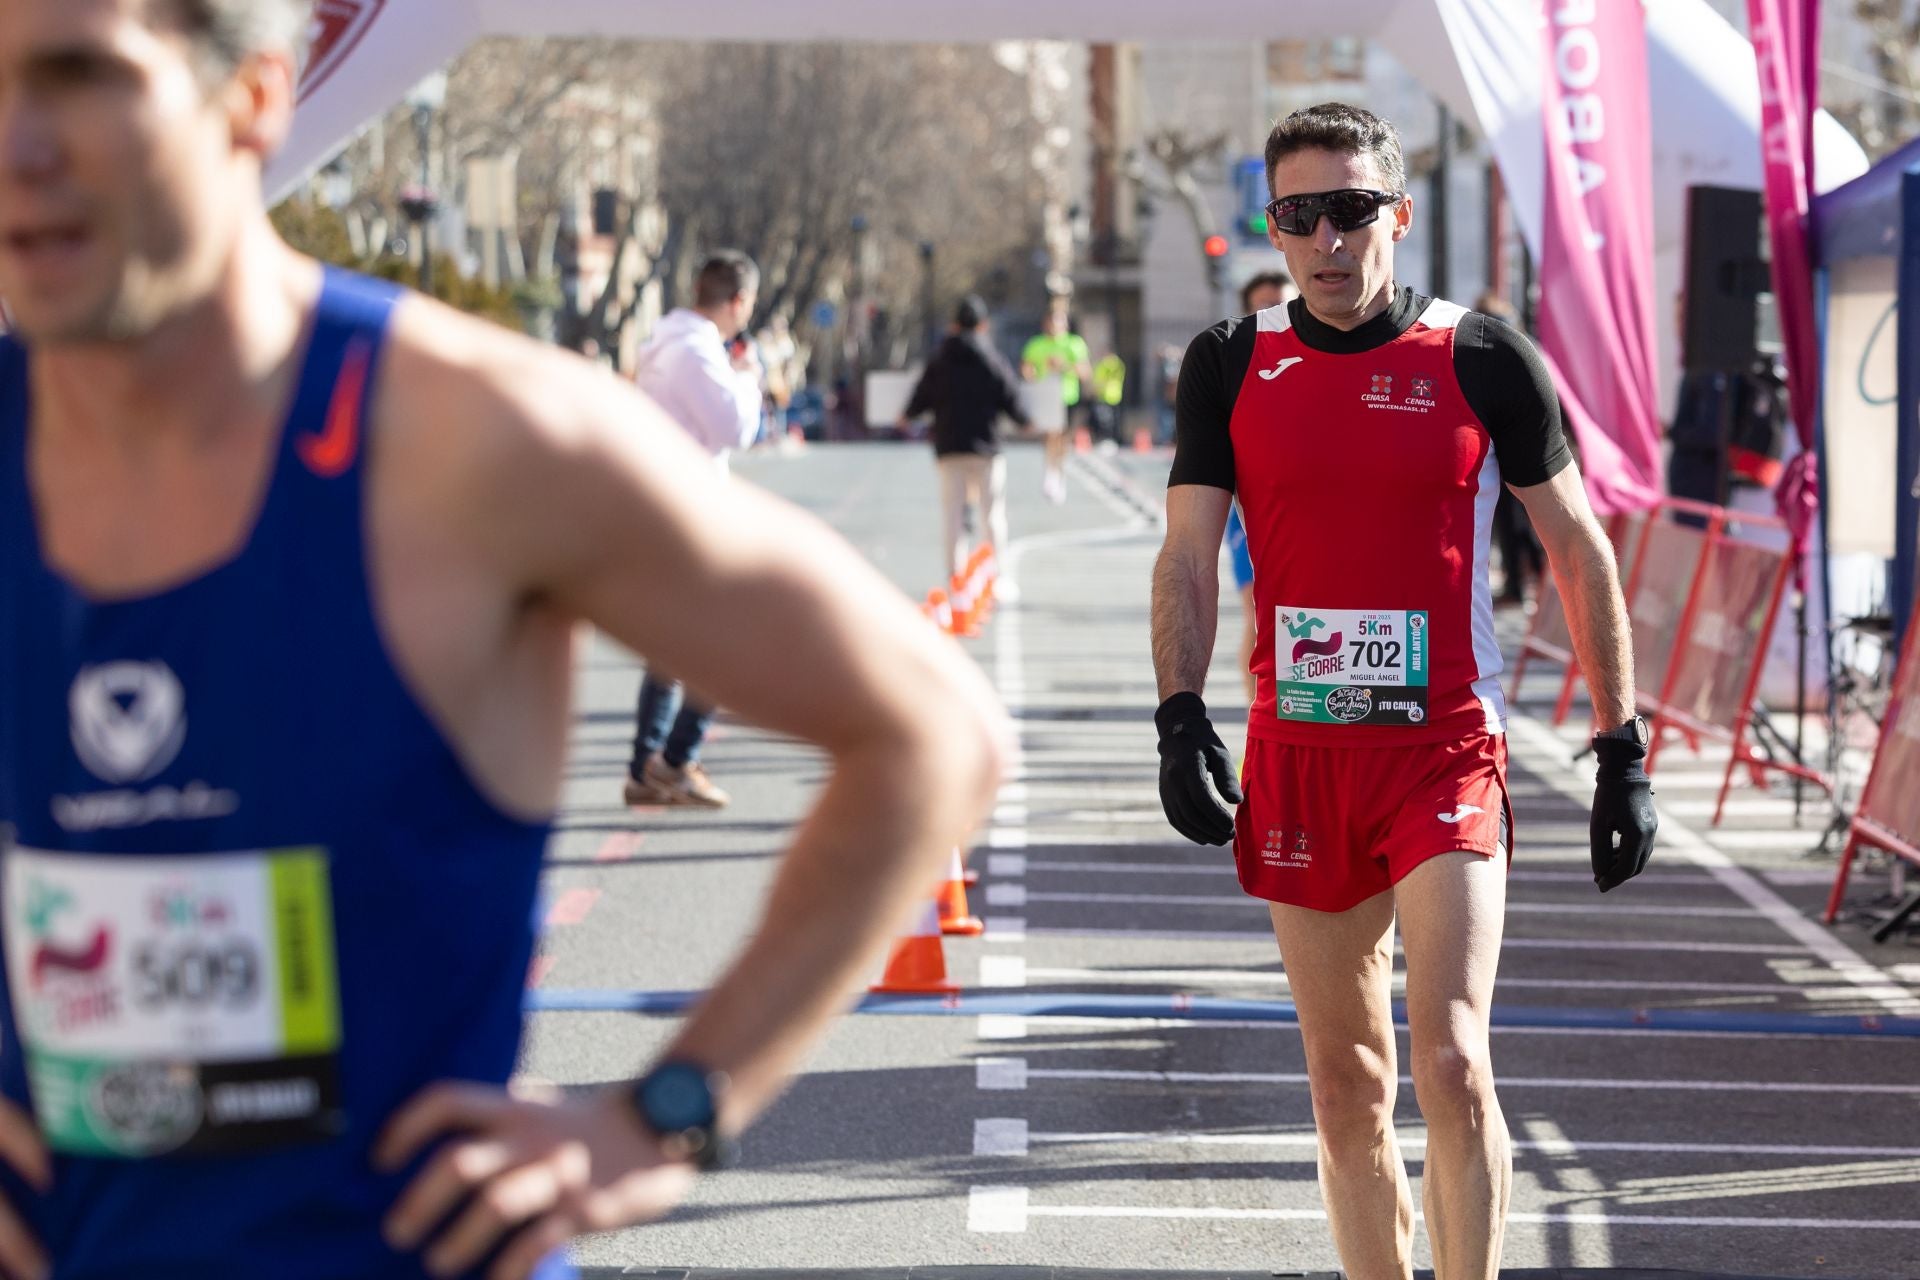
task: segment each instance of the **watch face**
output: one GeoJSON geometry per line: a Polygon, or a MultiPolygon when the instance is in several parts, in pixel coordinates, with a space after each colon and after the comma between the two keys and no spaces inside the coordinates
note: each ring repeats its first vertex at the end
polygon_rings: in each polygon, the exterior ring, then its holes
{"type": "Polygon", "coordinates": [[[687,1130],[712,1128],[715,1118],[715,1106],[705,1073],[696,1066],[670,1062],[659,1067],[642,1081],[637,1092],[643,1114],[656,1131],[666,1135],[687,1130]]]}

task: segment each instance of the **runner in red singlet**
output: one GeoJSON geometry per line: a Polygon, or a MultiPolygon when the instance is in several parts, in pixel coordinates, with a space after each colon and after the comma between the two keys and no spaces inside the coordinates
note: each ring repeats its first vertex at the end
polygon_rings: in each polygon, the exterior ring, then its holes
{"type": "Polygon", "coordinates": [[[1603,892],[1644,867],[1656,826],[1644,770],[1645,727],[1635,718],[1628,631],[1611,550],[1586,501],[1544,363],[1525,338],[1491,318],[1394,284],[1393,248],[1413,226],[1399,141],[1391,125],[1357,108],[1327,103],[1287,117],[1267,141],[1270,234],[1303,294],[1297,301],[1213,326],[1193,341],[1182,367],[1165,545],[1155,570],[1153,616],[1163,803],[1175,828],[1200,843],[1232,844],[1243,888],[1268,903],[1302,1027],[1320,1142],[1321,1186],[1338,1252],[1354,1280],[1411,1276],[1413,1206],[1392,1125],[1398,1070],[1390,999],[1395,916],[1405,949],[1412,1077],[1429,1132],[1423,1191],[1437,1275],[1452,1280],[1497,1274],[1511,1173],[1509,1142],[1491,1076],[1487,1029],[1501,934],[1510,828],[1502,697],[1487,570],[1491,514],[1503,482],[1525,504],[1553,563],[1593,696],[1601,770],[1593,811],[1593,869],[1603,892]],[[1244,799],[1200,696],[1216,633],[1218,540],[1235,501],[1248,529],[1258,626],[1244,799]]]}

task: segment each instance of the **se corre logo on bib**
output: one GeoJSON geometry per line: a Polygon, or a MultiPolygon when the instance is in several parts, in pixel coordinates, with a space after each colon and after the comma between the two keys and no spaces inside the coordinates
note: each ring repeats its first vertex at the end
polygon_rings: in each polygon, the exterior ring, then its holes
{"type": "Polygon", "coordinates": [[[184,744],[187,726],[182,685],[172,671],[162,662],[126,662],[83,668],[74,680],[68,700],[72,744],[83,766],[108,784],[123,785],[143,782],[156,776],[171,764],[184,744]]]}

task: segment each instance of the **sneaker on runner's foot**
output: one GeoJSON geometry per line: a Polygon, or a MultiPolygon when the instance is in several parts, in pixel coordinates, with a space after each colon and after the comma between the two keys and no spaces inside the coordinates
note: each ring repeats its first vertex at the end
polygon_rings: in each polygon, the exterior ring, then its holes
{"type": "Polygon", "coordinates": [[[676,768],[666,764],[658,754],[645,764],[643,782],[646,788],[657,797],[654,803],[712,808],[723,808],[731,802],[729,794],[712,782],[702,767],[695,761],[676,768]]]}
{"type": "Polygon", "coordinates": [[[1043,477],[1042,488],[1043,494],[1051,503],[1060,504],[1065,503],[1067,491],[1063,473],[1055,470],[1048,470],[1043,477]]]}

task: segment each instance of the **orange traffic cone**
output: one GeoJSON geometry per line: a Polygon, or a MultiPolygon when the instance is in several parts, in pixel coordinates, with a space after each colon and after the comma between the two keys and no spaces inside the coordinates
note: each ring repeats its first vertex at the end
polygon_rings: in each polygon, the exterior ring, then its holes
{"type": "Polygon", "coordinates": [[[954,622],[952,608],[946,592],[935,588],[928,593],[922,612],[944,632],[952,632],[954,622]]]}
{"type": "Polygon", "coordinates": [[[1090,429],[1084,425],[1074,427],[1073,444],[1075,452],[1084,454],[1092,452],[1093,445],[1090,429]]]}
{"type": "Polygon", "coordinates": [[[1140,454],[1152,453],[1153,448],[1152,432],[1145,426],[1138,426],[1135,431],[1133,437],[1133,452],[1140,454]]]}
{"type": "Polygon", "coordinates": [[[952,606],[952,617],[951,634],[965,638],[976,638],[980,634],[974,598],[968,580],[964,575],[956,574],[950,579],[950,595],[952,606]]]}
{"type": "Polygon", "coordinates": [[[970,913],[966,894],[965,873],[957,846],[951,853],[947,876],[936,896],[941,934],[952,936],[975,936],[984,932],[984,923],[970,913]]]}
{"type": "Polygon", "coordinates": [[[984,623],[991,614],[993,605],[990,578],[987,571],[988,552],[983,544],[976,549],[968,561],[967,582],[975,604],[975,623],[984,623]]]}
{"type": "Polygon", "coordinates": [[[961,988],[947,977],[938,909],[932,900],[927,900],[919,913],[912,933],[897,940],[891,952],[883,976],[869,988],[873,993],[896,994],[943,994],[956,992],[961,988]]]}

